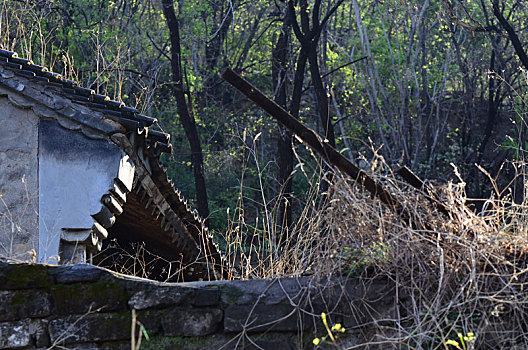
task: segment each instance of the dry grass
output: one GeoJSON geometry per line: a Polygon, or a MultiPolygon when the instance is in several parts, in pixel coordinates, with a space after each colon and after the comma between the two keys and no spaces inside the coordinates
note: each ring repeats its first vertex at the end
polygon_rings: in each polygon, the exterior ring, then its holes
{"type": "MultiPolygon", "coordinates": [[[[497,192],[487,203],[485,210],[478,215],[467,209],[463,182],[451,183],[437,189],[451,213],[448,218],[433,210],[422,194],[389,177],[386,184],[419,220],[414,229],[402,223],[390,212],[366,196],[342,177],[334,185],[332,199],[324,214],[333,229],[328,232],[333,251],[326,254],[335,270],[362,273],[361,269],[368,267],[376,274],[385,276],[394,281],[402,301],[399,318],[383,331],[388,339],[397,344],[404,344],[411,348],[446,348],[447,339],[458,340],[457,333],[467,334],[473,331],[478,337],[468,346],[478,348],[528,348],[528,325],[525,305],[528,301],[527,249],[526,203],[515,204],[510,196],[497,192]]],[[[324,269],[324,261],[318,267],[324,269]]]]}
{"type": "MultiPolygon", "coordinates": [[[[228,254],[240,268],[240,278],[295,276],[310,274],[323,278],[346,275],[366,278],[383,277],[395,282],[398,311],[394,319],[375,321],[370,325],[378,329],[375,341],[387,348],[418,349],[455,349],[447,340],[457,340],[461,349],[528,349],[528,200],[515,204],[512,191],[499,189],[495,180],[488,176],[495,192],[485,202],[483,209],[478,215],[466,206],[465,184],[454,167],[458,180],[445,185],[431,187],[451,213],[447,216],[438,212],[426,198],[430,195],[410,187],[390,172],[381,158],[375,156],[372,162],[372,174],[388,188],[414,217],[413,224],[403,222],[396,214],[367,193],[351,179],[335,172],[325,204],[317,204],[317,191],[313,190],[302,215],[289,239],[278,246],[272,242],[277,229],[268,223],[251,241],[251,250],[244,246],[244,232],[256,229],[243,221],[243,206],[226,236],[228,254]],[[463,343],[459,338],[459,333],[463,336],[474,332],[476,339],[463,343]]],[[[517,166],[519,179],[525,177],[525,166],[517,166]]]]}
{"type": "Polygon", "coordinates": [[[143,242],[130,243],[121,245],[116,239],[112,239],[101,252],[95,254],[92,261],[95,265],[104,267],[126,275],[156,280],[164,282],[184,282],[183,274],[186,267],[181,260],[177,261],[170,261],[156,254],[148,249],[147,245],[143,242]]]}

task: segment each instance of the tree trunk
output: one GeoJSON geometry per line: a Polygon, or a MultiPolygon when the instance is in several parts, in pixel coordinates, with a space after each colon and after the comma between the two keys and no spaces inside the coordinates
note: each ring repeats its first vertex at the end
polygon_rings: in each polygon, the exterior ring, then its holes
{"type": "MultiPolygon", "coordinates": [[[[494,126],[496,125],[496,120],[498,115],[497,96],[495,85],[495,77],[490,73],[488,80],[488,112],[487,119],[484,132],[483,131],[484,136],[482,141],[478,148],[477,164],[478,162],[479,164],[482,159],[486,146],[492,135],[494,126]]],[[[489,71],[494,73],[495,69],[495,51],[496,50],[492,49],[490,60],[490,66],[489,71]]]]}
{"type": "Polygon", "coordinates": [[[505,29],[518,57],[525,69],[528,69],[528,55],[524,49],[522,44],[517,34],[506,18],[504,16],[502,12],[499,8],[499,4],[497,0],[492,1],[493,12],[495,16],[498,20],[502,27],[505,29]]]}
{"type": "Polygon", "coordinates": [[[194,119],[191,117],[185,97],[182,80],[181,50],[178,19],[176,17],[173,4],[173,0],[162,0],[163,10],[170,33],[171,47],[172,88],[173,93],[176,100],[178,114],[191,148],[191,160],[193,168],[195,183],[198,212],[207,222],[209,213],[207,194],[204,175],[203,156],[199,136],[194,119]]]}
{"type": "Polygon", "coordinates": [[[323,128],[325,140],[334,148],[336,147],[334,128],[332,122],[329,117],[328,102],[328,95],[323,83],[320,72],[317,54],[316,44],[314,43],[312,48],[309,53],[310,70],[312,81],[316,95],[316,99],[318,112],[323,128]]]}
{"type": "Polygon", "coordinates": [[[212,38],[206,42],[205,50],[206,66],[209,72],[205,72],[204,91],[206,95],[200,98],[205,98],[211,101],[223,102],[223,96],[224,92],[220,84],[220,80],[216,71],[221,71],[225,66],[225,61],[222,56],[222,47],[226,39],[228,31],[232,21],[231,6],[228,6],[225,10],[223,4],[217,3],[212,5],[212,16],[217,22],[212,29],[214,34],[212,38]]]}
{"type": "MultiPolygon", "coordinates": [[[[281,187],[280,192],[279,218],[282,232],[287,232],[292,223],[292,214],[291,205],[293,197],[292,194],[292,181],[291,176],[293,168],[292,132],[278,123],[278,130],[279,136],[277,145],[278,157],[279,183],[281,187]]],[[[286,109],[287,99],[287,89],[286,85],[287,75],[287,59],[289,39],[289,24],[288,16],[285,17],[284,23],[275,48],[272,54],[272,68],[273,88],[275,92],[275,102],[286,109]]],[[[277,235],[278,243],[283,235],[277,235]]]]}

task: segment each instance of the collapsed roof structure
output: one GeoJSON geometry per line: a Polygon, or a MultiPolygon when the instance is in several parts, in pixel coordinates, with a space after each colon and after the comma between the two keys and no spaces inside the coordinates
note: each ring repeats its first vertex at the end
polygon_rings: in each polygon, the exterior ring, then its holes
{"type": "Polygon", "coordinates": [[[218,248],[197,212],[192,210],[167,175],[167,171],[160,162],[160,154],[171,151],[170,135],[160,130],[156,119],[140,114],[137,110],[67,79],[10,51],[0,50],[0,120],[2,127],[0,134],[0,193],[3,205],[0,210],[0,254],[24,256],[33,249],[36,253],[36,260],[44,263],[89,262],[94,253],[100,251],[104,240],[110,238],[123,242],[144,242],[150,251],[169,261],[179,261],[188,268],[184,272],[186,280],[211,279],[221,269],[222,258],[218,248]]]}

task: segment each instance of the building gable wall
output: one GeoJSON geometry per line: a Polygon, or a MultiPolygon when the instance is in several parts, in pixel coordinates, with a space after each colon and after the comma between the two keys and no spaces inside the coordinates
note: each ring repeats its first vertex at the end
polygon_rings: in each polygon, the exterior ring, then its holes
{"type": "Polygon", "coordinates": [[[51,263],[62,262],[92,262],[87,250],[96,251],[102,249],[102,241],[111,235],[123,234],[128,240],[132,228],[138,240],[150,239],[161,242],[159,256],[183,256],[194,266],[188,267],[189,279],[209,278],[223,268],[223,257],[202,219],[189,205],[167,175],[167,171],[159,161],[160,153],[171,152],[170,136],[160,129],[156,119],[142,115],[135,109],[85,88],[28,60],[18,58],[16,53],[0,49],[0,96],[6,108],[23,111],[33,121],[32,125],[17,123],[12,115],[19,112],[5,111],[0,119],[4,127],[0,129],[0,165],[7,169],[0,169],[0,193],[9,192],[0,205],[0,255],[0,256],[51,263]],[[45,150],[44,132],[38,133],[40,121],[55,124],[56,129],[80,139],[71,146],[66,139],[62,139],[60,144],[52,144],[45,150]],[[96,139],[112,149],[109,153],[120,160],[110,167],[105,165],[106,156],[94,155],[88,156],[87,148],[80,147],[98,143],[96,139]],[[79,215],[79,201],[87,210],[81,223],[72,219],[79,215]],[[66,251],[65,246],[75,255],[78,245],[85,252],[77,257],[71,254],[59,255],[66,251]],[[48,204],[52,187],[63,192],[48,204]],[[25,150],[13,152],[11,144],[17,146],[26,141],[25,150]],[[146,217],[147,224],[136,225],[138,215],[146,217]],[[78,193],[87,188],[90,192],[87,199],[78,193]],[[20,206],[21,200],[32,201],[31,205],[20,206]],[[92,166],[80,164],[82,157],[92,166]],[[63,198],[67,192],[73,193],[72,198],[63,198]],[[115,219],[125,211],[120,223],[115,219]],[[133,192],[129,204],[126,197],[133,192]],[[23,179],[22,185],[13,183],[23,179]],[[77,181],[83,178],[93,182],[77,181]],[[7,210],[16,205],[16,210],[7,210]]]}

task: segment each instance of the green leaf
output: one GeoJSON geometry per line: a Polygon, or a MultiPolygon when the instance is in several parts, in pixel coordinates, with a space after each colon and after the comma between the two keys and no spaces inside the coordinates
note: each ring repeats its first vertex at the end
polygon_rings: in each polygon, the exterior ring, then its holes
{"type": "Polygon", "coordinates": [[[148,342],[150,339],[148,334],[144,326],[141,326],[141,330],[143,334],[143,335],[148,342]]]}

